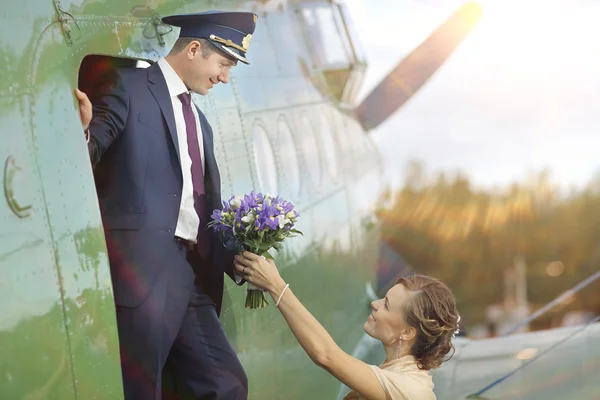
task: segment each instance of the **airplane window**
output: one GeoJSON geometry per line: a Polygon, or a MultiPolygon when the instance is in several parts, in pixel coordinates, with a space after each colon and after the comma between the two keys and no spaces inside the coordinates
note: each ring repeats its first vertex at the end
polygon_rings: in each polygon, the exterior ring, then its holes
{"type": "Polygon", "coordinates": [[[359,36],[356,31],[355,26],[351,18],[346,5],[342,4],[338,4],[340,12],[339,16],[341,19],[341,26],[345,26],[350,39],[349,42],[353,53],[357,61],[364,62],[366,61],[366,57],[360,41],[358,40],[359,36]]]}
{"type": "Polygon", "coordinates": [[[295,196],[299,193],[300,187],[300,177],[299,166],[296,148],[294,144],[293,137],[289,125],[283,116],[278,120],[279,148],[278,150],[283,168],[282,180],[289,185],[291,195],[295,196]]]}
{"type": "Polygon", "coordinates": [[[313,62],[319,66],[342,63],[343,64],[348,64],[350,59],[349,54],[350,47],[345,33],[340,32],[339,19],[334,14],[334,10],[328,4],[314,7],[301,9],[301,14],[304,20],[304,32],[310,44],[311,51],[314,58],[313,62]]]}
{"type": "Polygon", "coordinates": [[[339,5],[323,0],[318,2],[302,3],[296,6],[296,12],[298,28],[305,42],[312,64],[312,73],[321,75],[325,78],[323,83],[316,84],[320,91],[324,92],[328,97],[332,97],[342,104],[353,105],[358,87],[364,76],[366,65],[357,41],[357,37],[353,36],[351,21],[344,13],[345,9],[339,5]]]}
{"type": "Polygon", "coordinates": [[[325,158],[331,178],[335,180],[337,177],[338,170],[337,161],[337,148],[333,134],[332,127],[331,123],[329,119],[325,114],[321,114],[320,137],[322,141],[325,158]]]}
{"type": "Polygon", "coordinates": [[[301,118],[300,128],[300,132],[303,142],[303,150],[308,171],[315,186],[319,187],[321,183],[321,165],[319,144],[317,140],[316,133],[307,115],[303,114],[301,118]]]}
{"type": "Polygon", "coordinates": [[[264,193],[277,194],[278,189],[277,184],[277,171],[273,149],[270,140],[264,127],[259,123],[255,123],[253,129],[253,144],[255,164],[260,190],[264,193]]]}
{"type": "Polygon", "coordinates": [[[336,148],[336,163],[339,164],[338,177],[340,179],[344,179],[344,174],[353,170],[353,148],[352,148],[344,119],[346,117],[335,109],[333,111],[329,116],[329,121],[331,124],[331,131],[333,135],[333,142],[336,148]]]}

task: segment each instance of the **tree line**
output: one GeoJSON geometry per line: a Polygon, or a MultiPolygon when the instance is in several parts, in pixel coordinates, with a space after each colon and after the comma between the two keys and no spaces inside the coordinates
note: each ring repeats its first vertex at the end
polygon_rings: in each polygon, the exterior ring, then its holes
{"type": "MultiPolygon", "coordinates": [[[[450,176],[443,172],[427,176],[423,163],[411,162],[404,184],[399,190],[386,193],[383,200],[389,205],[378,212],[382,225],[382,240],[394,249],[418,272],[438,277],[449,285],[456,295],[461,314],[468,324],[486,323],[486,309],[493,304],[505,304],[505,276],[513,271],[516,260],[524,260],[526,268],[527,299],[531,313],[600,269],[600,179],[593,180],[586,187],[566,192],[551,180],[550,172],[546,170],[533,174],[521,182],[515,182],[507,187],[494,189],[473,187],[467,175],[458,172],[450,176]]],[[[585,311],[600,314],[600,281],[597,281],[541,317],[531,325],[532,330],[557,326],[568,311],[585,311]]]]}

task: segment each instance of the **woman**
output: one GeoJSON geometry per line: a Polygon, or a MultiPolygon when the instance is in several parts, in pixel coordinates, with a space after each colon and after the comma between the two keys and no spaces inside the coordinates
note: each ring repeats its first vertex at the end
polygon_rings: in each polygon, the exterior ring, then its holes
{"type": "Polygon", "coordinates": [[[353,390],[344,400],[388,400],[434,400],[433,383],[428,371],[441,365],[445,357],[453,348],[451,341],[454,333],[458,328],[459,319],[453,294],[444,284],[433,278],[418,275],[399,279],[396,285],[389,290],[384,298],[371,303],[372,312],[364,326],[366,333],[382,342],[386,356],[384,363],[378,367],[369,365],[347,354],[339,348],[328,333],[300,302],[279,274],[274,262],[249,252],[243,252],[235,257],[234,265],[238,272],[248,281],[268,291],[299,342],[314,363],[323,368],[353,390]]]}

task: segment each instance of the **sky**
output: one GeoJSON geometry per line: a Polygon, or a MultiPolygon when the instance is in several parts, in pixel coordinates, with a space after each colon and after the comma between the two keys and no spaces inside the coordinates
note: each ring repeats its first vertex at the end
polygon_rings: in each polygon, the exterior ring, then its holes
{"type": "MultiPolygon", "coordinates": [[[[600,0],[480,0],[484,14],[475,28],[438,71],[412,99],[372,133],[387,163],[387,179],[395,186],[401,184],[407,160],[421,159],[429,170],[465,171],[476,186],[497,187],[526,177],[533,172],[548,168],[554,181],[565,187],[581,187],[600,171],[600,0]]],[[[359,97],[363,97],[413,49],[463,3],[457,0],[345,0],[369,64],[363,88],[359,97]]]]}

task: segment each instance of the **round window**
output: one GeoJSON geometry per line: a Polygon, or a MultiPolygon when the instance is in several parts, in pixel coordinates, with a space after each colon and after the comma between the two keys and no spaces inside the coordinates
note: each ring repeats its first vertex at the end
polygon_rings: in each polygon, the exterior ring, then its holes
{"type": "Polygon", "coordinates": [[[321,128],[319,133],[322,140],[326,163],[328,168],[329,173],[332,179],[336,179],[338,174],[337,155],[337,148],[335,140],[333,135],[332,126],[329,119],[325,114],[321,114],[321,128]]]}
{"type": "Polygon", "coordinates": [[[255,165],[257,171],[258,181],[260,189],[263,193],[277,194],[277,175],[275,159],[273,149],[265,128],[259,123],[255,123],[253,130],[253,142],[255,165]]]}
{"type": "Polygon", "coordinates": [[[278,130],[279,134],[278,138],[279,142],[279,151],[282,167],[282,181],[287,183],[291,195],[295,196],[299,193],[300,187],[300,175],[298,159],[296,148],[293,139],[293,135],[285,117],[281,116],[278,122],[278,130]]]}
{"type": "Polygon", "coordinates": [[[300,136],[302,136],[304,157],[307,164],[307,168],[313,182],[316,187],[319,187],[321,183],[321,163],[319,146],[315,132],[311,123],[307,115],[303,114],[301,118],[300,129],[300,136]]]}

